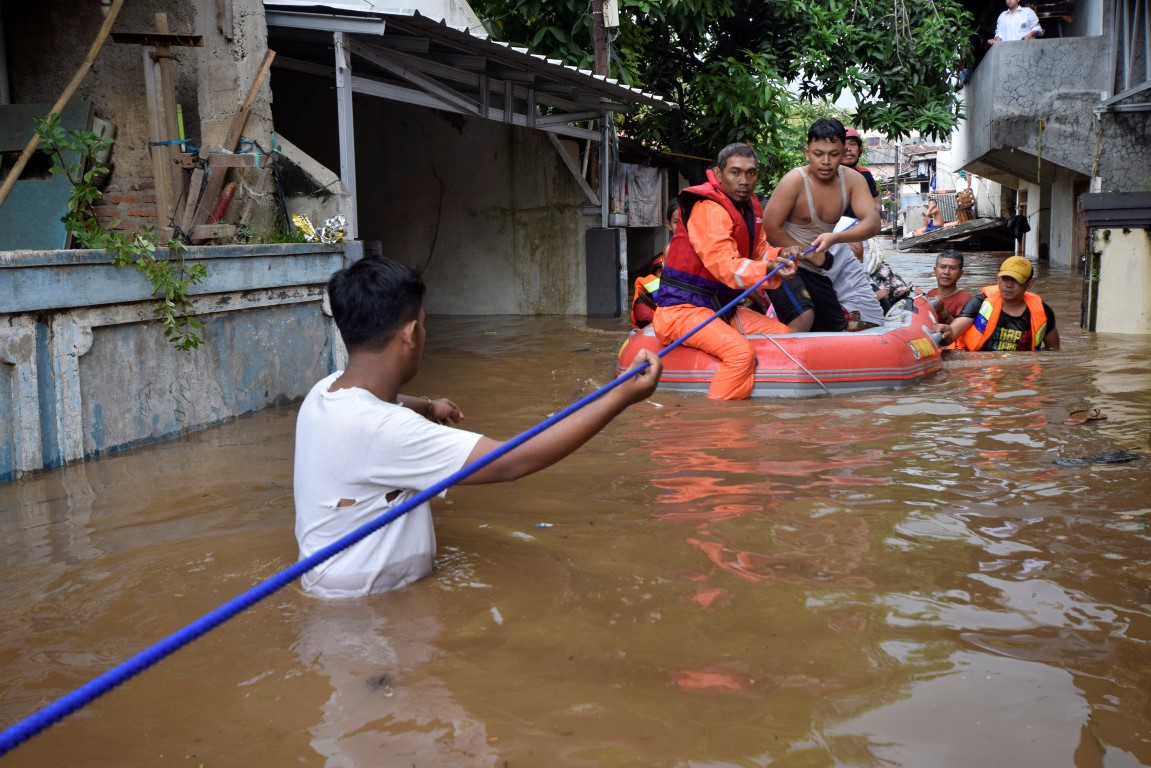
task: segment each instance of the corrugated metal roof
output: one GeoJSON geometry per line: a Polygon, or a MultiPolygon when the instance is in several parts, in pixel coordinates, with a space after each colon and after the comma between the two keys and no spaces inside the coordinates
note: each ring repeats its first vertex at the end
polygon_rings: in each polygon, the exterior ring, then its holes
{"type": "Polygon", "coordinates": [[[471,31],[481,37],[488,37],[481,20],[464,0],[404,0],[398,3],[385,0],[340,0],[336,2],[317,2],[313,0],[264,0],[265,7],[291,8],[306,13],[327,14],[333,11],[343,14],[374,15],[394,14],[404,16],[410,16],[418,13],[427,18],[437,20],[455,29],[471,31]]]}
{"type": "Polygon", "coordinates": [[[528,49],[490,39],[479,20],[466,4],[455,0],[406,0],[405,7],[367,0],[344,0],[340,2],[318,3],[307,0],[264,0],[269,27],[285,27],[328,31],[342,26],[371,45],[371,37],[386,38],[395,33],[428,40],[435,48],[417,56],[429,60],[428,70],[439,70],[441,79],[453,81],[455,87],[477,72],[499,79],[514,82],[517,87],[534,89],[545,95],[553,91],[586,108],[593,107],[591,96],[600,108],[627,112],[634,104],[670,110],[675,104],[659,96],[610,78],[532,52],[528,49]],[[484,57],[482,70],[473,62],[459,68],[459,77],[453,77],[451,57],[466,54],[484,57]]]}

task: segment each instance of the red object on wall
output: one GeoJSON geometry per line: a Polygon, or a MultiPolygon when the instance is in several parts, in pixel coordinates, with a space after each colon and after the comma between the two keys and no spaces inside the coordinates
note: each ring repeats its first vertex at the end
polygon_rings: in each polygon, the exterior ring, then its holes
{"type": "Polygon", "coordinates": [[[233,196],[236,190],[237,186],[236,182],[232,181],[225,186],[217,203],[212,213],[206,222],[210,224],[216,223],[222,219],[233,196]]]}

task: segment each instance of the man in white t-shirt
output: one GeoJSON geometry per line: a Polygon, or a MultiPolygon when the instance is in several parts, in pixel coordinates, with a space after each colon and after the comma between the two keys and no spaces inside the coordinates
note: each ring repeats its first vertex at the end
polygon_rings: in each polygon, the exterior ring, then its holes
{"type": "MultiPolygon", "coordinates": [[[[399,390],[416,375],[424,346],[423,280],[417,270],[387,259],[364,259],[333,275],[327,287],[332,313],[349,353],[348,367],[323,379],[307,395],[298,413],[294,475],[297,538],[302,560],[498,448],[500,443],[478,434],[453,428],[464,416],[452,400],[401,395],[399,390]]],[[[432,572],[436,543],[429,506],[426,502],[312,569],[300,579],[305,592],[327,598],[357,597],[402,587],[432,572]]],[[[637,365],[647,361],[651,367],[461,481],[464,485],[512,481],[552,465],[581,446],[627,407],[652,395],[663,366],[656,356],[646,351],[637,358],[637,365]]]]}
{"type": "Polygon", "coordinates": [[[987,41],[991,46],[997,42],[1005,42],[1032,39],[1043,35],[1043,29],[1035,12],[1027,7],[1020,6],[1019,0],[1006,0],[1007,10],[1001,13],[997,20],[996,33],[995,37],[987,41]]]}

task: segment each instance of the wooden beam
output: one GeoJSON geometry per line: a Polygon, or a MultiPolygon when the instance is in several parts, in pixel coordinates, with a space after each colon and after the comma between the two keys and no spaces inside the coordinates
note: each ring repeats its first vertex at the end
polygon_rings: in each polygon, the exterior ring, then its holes
{"type": "Polygon", "coordinates": [[[246,153],[237,154],[215,153],[208,156],[208,165],[212,168],[263,168],[267,166],[270,156],[266,154],[246,153]]]}
{"type": "Polygon", "coordinates": [[[202,187],[204,175],[203,167],[197,166],[192,172],[186,196],[184,209],[179,224],[181,230],[187,232],[191,226],[202,187]]]}
{"type": "MultiPolygon", "coordinates": [[[[253,103],[276,54],[269,49],[254,78],[244,102],[234,116],[222,147],[229,151],[234,151],[238,144],[253,103]]],[[[226,169],[222,169],[218,172],[211,174],[193,219],[193,224],[201,224],[205,222],[214,208],[225,181],[226,169]]]]}
{"type": "Polygon", "coordinates": [[[234,225],[217,223],[215,224],[204,224],[193,226],[191,232],[190,239],[195,243],[211,240],[223,239],[230,240],[234,237],[238,228],[234,225]]]}
{"type": "MultiPolygon", "coordinates": [[[[146,81],[151,83],[150,104],[157,112],[153,141],[173,141],[179,138],[174,78],[171,48],[166,42],[145,49],[145,65],[146,81]]],[[[153,157],[159,171],[155,178],[157,209],[157,229],[169,227],[177,218],[177,204],[184,190],[183,177],[176,164],[182,149],[179,145],[169,145],[153,146],[153,157]]],[[[168,34],[168,21],[166,13],[155,13],[156,30],[161,34],[168,34]]]]}

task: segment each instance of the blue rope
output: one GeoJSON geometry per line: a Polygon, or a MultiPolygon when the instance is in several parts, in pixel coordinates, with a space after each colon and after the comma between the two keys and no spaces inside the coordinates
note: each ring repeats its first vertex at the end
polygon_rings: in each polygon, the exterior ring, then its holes
{"type": "MultiPolygon", "coordinates": [[[[512,439],[443,480],[380,516],[220,606],[155,644],[60,698],[0,733],[0,757],[25,741],[122,684],[258,602],[297,580],[310,570],[421,504],[434,498],[448,488],[498,459],[563,419],[611,391],[648,368],[649,364],[644,362],[512,439]]],[[[763,278],[687,333],[657,354],[661,358],[721,315],[736,307],[740,302],[778,272],[785,264],[780,264],[763,278]]]]}

